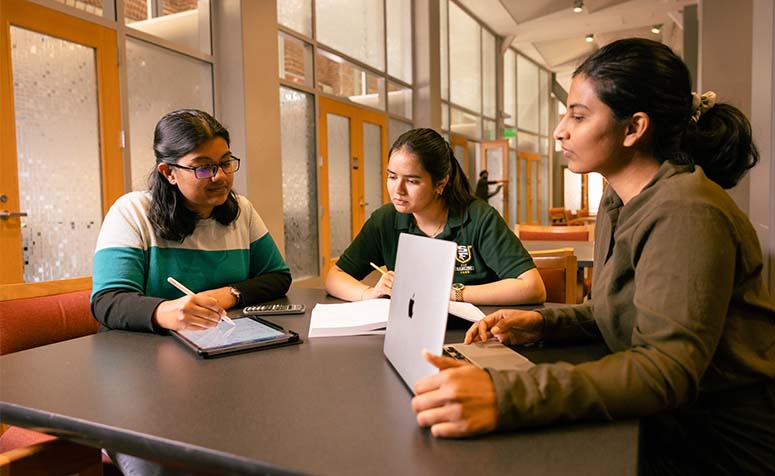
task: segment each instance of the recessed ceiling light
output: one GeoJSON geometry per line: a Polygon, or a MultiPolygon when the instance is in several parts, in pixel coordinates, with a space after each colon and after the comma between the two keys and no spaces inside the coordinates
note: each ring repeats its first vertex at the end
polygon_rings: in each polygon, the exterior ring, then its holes
{"type": "Polygon", "coordinates": [[[591,34],[587,34],[585,38],[585,41],[589,43],[593,42],[594,38],[594,35],[590,33],[591,34]]]}
{"type": "Polygon", "coordinates": [[[583,0],[575,0],[574,3],[573,12],[576,13],[581,13],[583,10],[584,4],[583,0]]]}
{"type": "Polygon", "coordinates": [[[651,29],[651,32],[654,34],[659,34],[661,31],[661,24],[657,24],[659,25],[653,25],[651,29]]]}

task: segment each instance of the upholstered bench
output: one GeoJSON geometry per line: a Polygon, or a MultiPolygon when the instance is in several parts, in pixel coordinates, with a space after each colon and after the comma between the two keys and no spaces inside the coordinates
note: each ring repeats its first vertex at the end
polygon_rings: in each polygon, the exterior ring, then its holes
{"type": "MultiPolygon", "coordinates": [[[[100,324],[92,317],[89,299],[90,291],[86,290],[48,296],[0,301],[0,355],[7,354],[96,333],[100,324]]],[[[97,474],[94,466],[101,467],[100,461],[109,462],[102,458],[99,450],[60,440],[52,436],[19,427],[0,425],[0,466],[8,464],[12,475],[17,469],[20,475],[26,473],[26,468],[48,463],[60,471],[91,460],[91,468],[81,466],[85,471],[80,474],[97,474]],[[67,460],[62,459],[61,455],[67,455],[67,460]],[[29,463],[37,459],[37,463],[29,463]]],[[[106,465],[103,474],[118,474],[114,466],[106,465]]]]}

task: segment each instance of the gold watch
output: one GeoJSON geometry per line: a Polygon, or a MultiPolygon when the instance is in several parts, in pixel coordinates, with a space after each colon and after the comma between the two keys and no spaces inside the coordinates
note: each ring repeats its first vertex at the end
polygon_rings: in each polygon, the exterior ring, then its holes
{"type": "Polygon", "coordinates": [[[455,301],[460,302],[464,301],[463,300],[463,291],[465,287],[465,285],[461,283],[452,283],[452,288],[454,292],[455,297],[455,301]]]}
{"type": "Polygon", "coordinates": [[[230,286],[229,289],[230,294],[235,297],[236,302],[234,306],[242,306],[243,302],[242,294],[239,290],[234,287],[230,286]]]}

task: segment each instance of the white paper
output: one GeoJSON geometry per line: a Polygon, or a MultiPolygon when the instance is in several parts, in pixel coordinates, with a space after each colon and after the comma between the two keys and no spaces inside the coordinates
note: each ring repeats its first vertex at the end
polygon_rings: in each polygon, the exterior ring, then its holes
{"type": "Polygon", "coordinates": [[[454,301],[450,301],[448,313],[472,322],[477,322],[486,316],[477,306],[470,303],[454,301]]]}
{"type": "Polygon", "coordinates": [[[355,335],[384,333],[388,320],[390,300],[384,298],[337,304],[316,304],[311,313],[310,327],[308,337],[347,336],[355,335]]]}

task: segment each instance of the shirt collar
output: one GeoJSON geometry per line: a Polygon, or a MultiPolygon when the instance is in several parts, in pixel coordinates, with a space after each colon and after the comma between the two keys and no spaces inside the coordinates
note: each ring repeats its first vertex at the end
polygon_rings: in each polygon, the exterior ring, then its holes
{"type": "MultiPolygon", "coordinates": [[[[451,234],[453,229],[460,228],[469,218],[468,206],[466,208],[460,211],[455,211],[450,209],[447,220],[447,224],[442,232],[436,238],[442,238],[451,234]]],[[[396,231],[401,232],[409,232],[413,234],[423,234],[416,225],[416,224],[412,214],[396,212],[394,223],[396,231]]]]}

